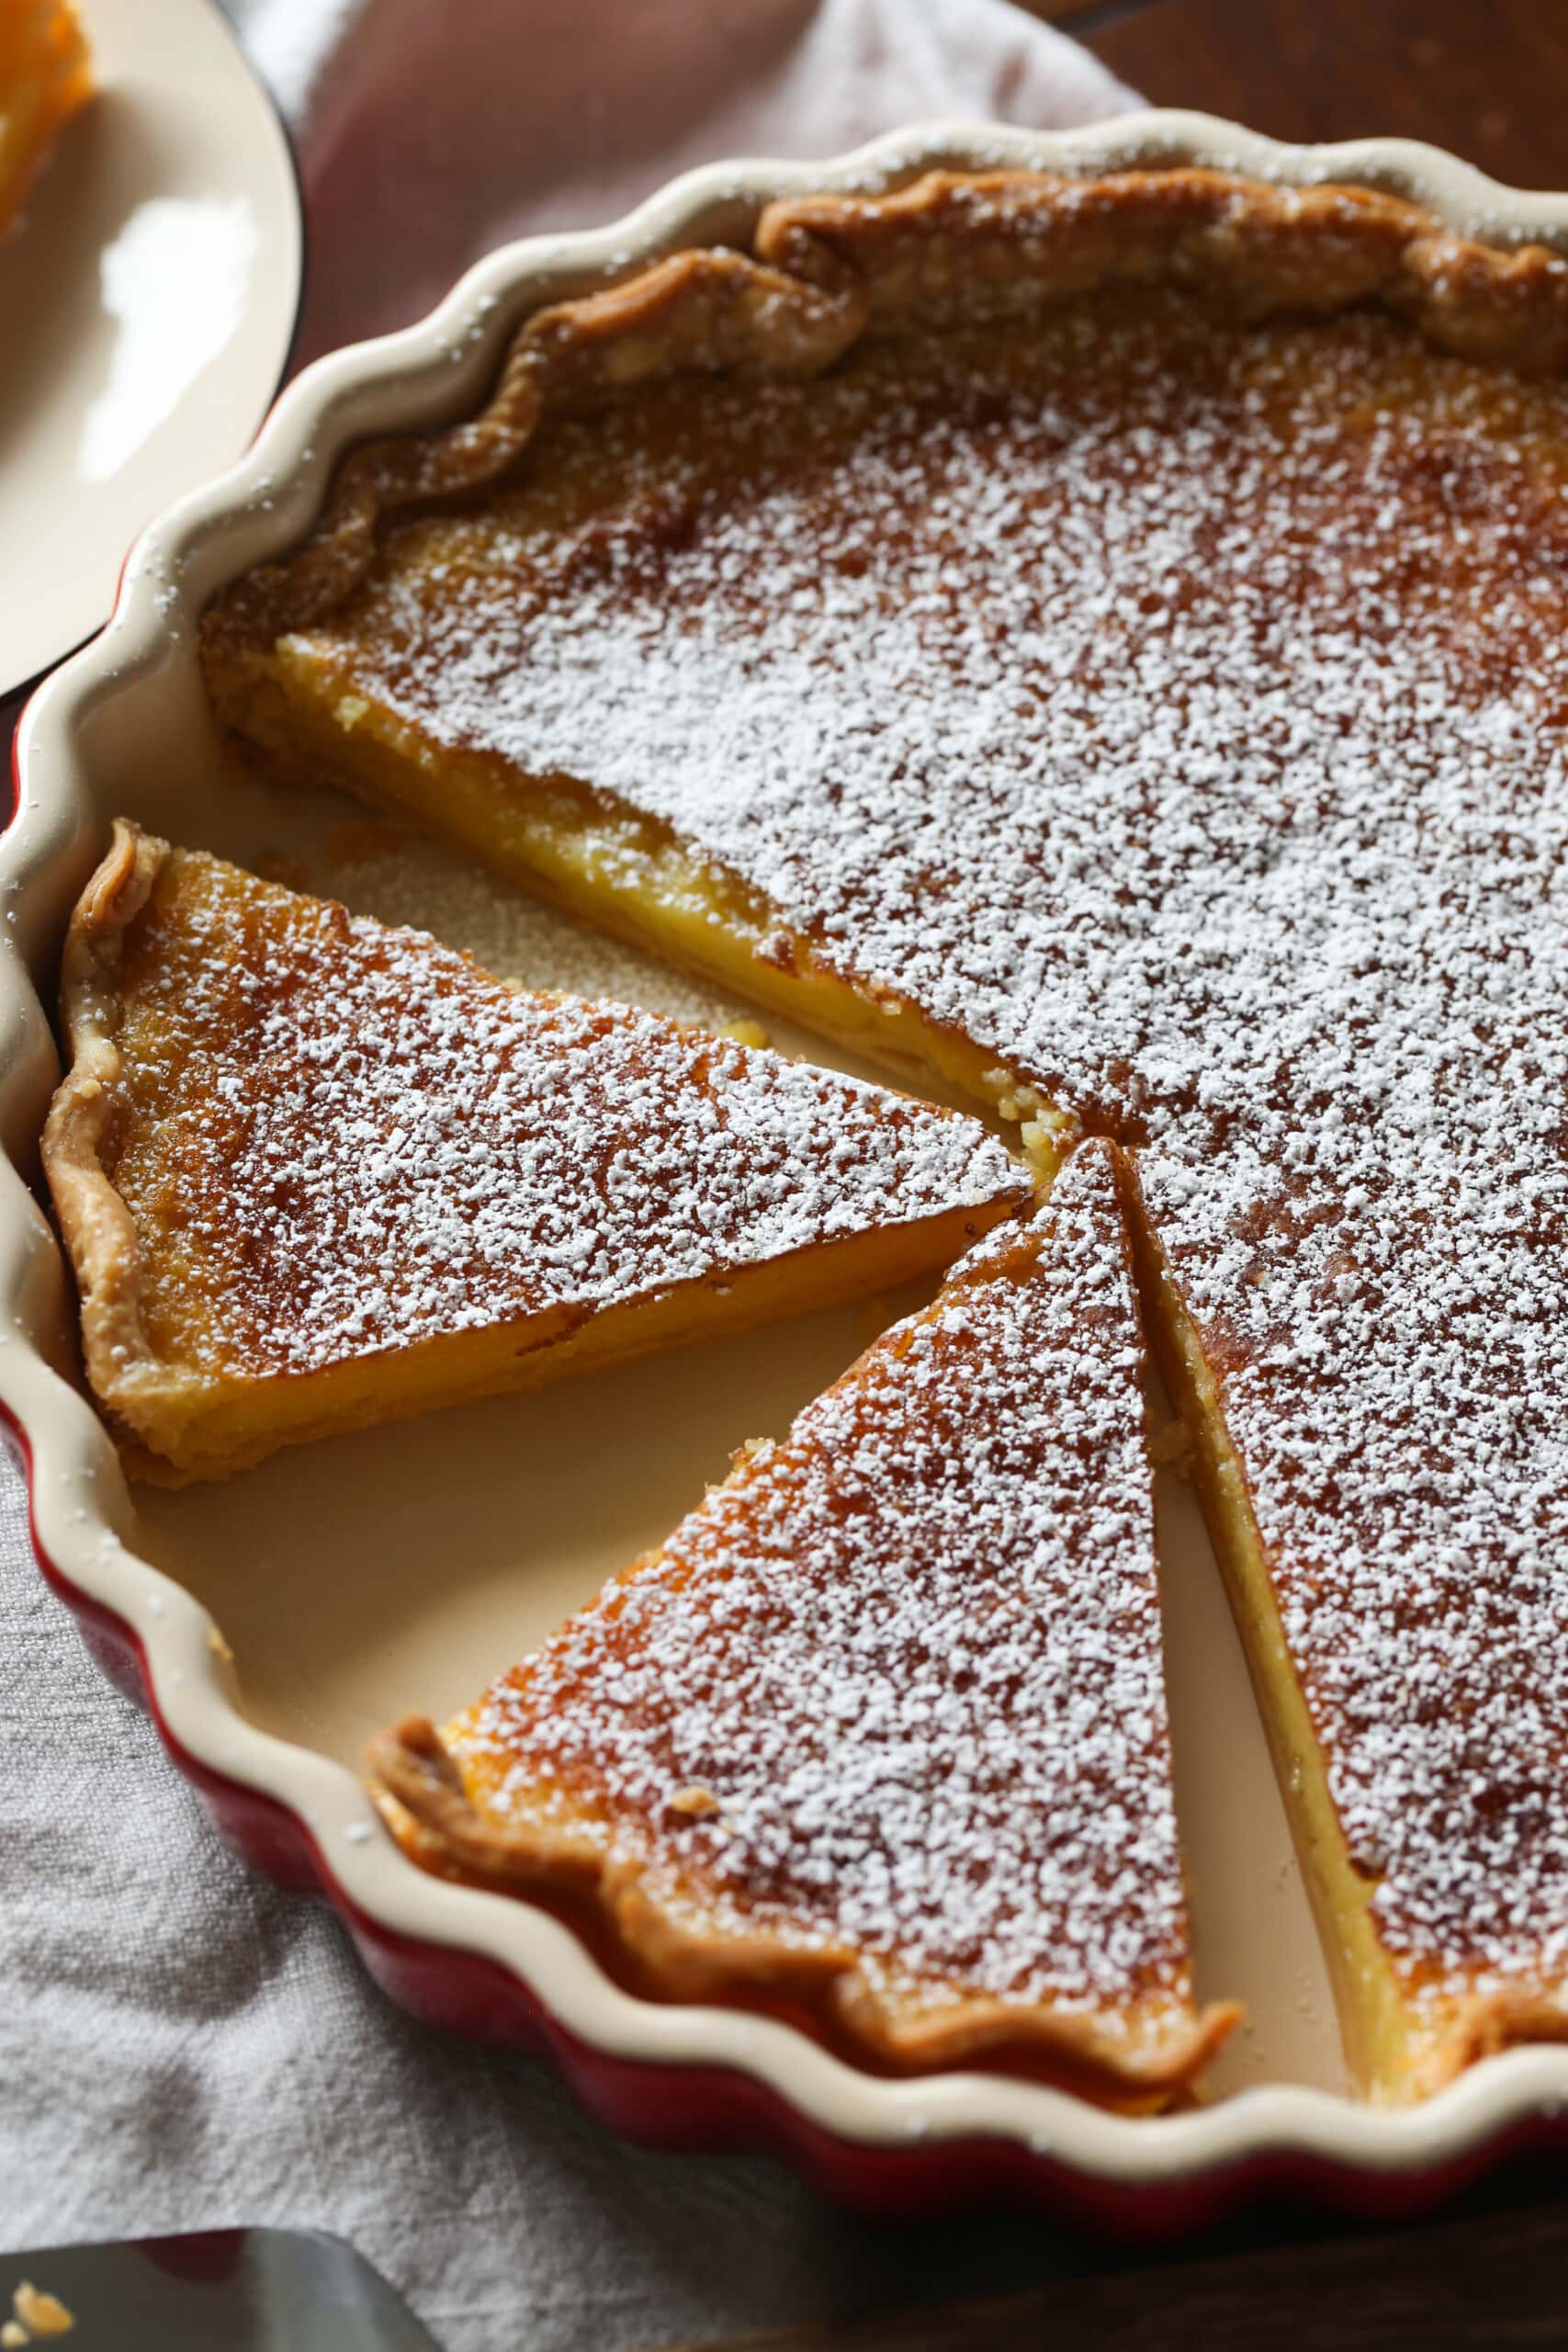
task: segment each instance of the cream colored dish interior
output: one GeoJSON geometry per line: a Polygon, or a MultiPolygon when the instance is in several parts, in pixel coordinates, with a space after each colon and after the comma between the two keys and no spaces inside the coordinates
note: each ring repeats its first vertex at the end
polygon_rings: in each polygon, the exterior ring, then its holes
{"type": "MultiPolygon", "coordinates": [[[[977,2129],[1010,2134],[1089,2170],[1138,2179],[1290,2144],[1376,2167],[1440,2160],[1542,2100],[1568,2098],[1568,2052],[1522,2051],[1485,2063],[1421,2110],[1377,2114],[1348,2100],[1333,2004],[1244,1664],[1193,1497],[1176,1471],[1160,1474],[1162,1577],[1179,1812],[1191,1876],[1199,1997],[1240,1997],[1249,2015],[1213,2072],[1213,2105],[1195,2114],[1134,2120],[1101,2115],[1050,2090],[973,2074],[896,2085],[861,2075],[764,2018],[638,2004],[609,1984],[564,1929],[524,1905],[423,1878],[376,1829],[355,1774],[365,1736],[412,1707],[442,1719],[675,1521],[745,1437],[776,1432],[908,1298],[834,1312],[579,1381],[287,1453],[222,1486],[128,1494],[107,1441],[75,1385],[68,1293],[46,1227],[9,1168],[0,1193],[0,1399],[30,1439],[39,1537],[65,1576],[133,1623],[146,1645],[163,1713],[180,1743],[214,1770],[268,1792],[307,1819],[342,1889],[385,1926],[503,1960],[585,2040],[639,2055],[739,2064],[833,2130],[866,2141],[977,2129]],[[234,1655],[231,1675],[209,1638],[215,1625],[234,1655]]],[[[765,197],[807,186],[892,186],[935,161],[1096,166],[1179,156],[1274,176],[1361,177],[1413,194],[1465,229],[1568,239],[1568,199],[1515,198],[1427,150],[1283,151],[1200,118],[1144,116],[1067,140],[995,132],[912,132],[838,167],[732,167],[694,176],[615,231],[492,255],[423,327],[320,364],[288,395],[245,465],[175,510],[139,545],[112,628],[54,679],[29,711],[19,750],[21,807],[0,867],[9,932],[0,998],[6,1138],[24,1175],[36,1174],[35,1136],[52,1072],[49,1040],[17,950],[50,993],[64,916],[118,813],[378,915],[418,922],[527,983],[615,994],[722,1024],[749,1010],[514,895],[436,847],[370,824],[347,802],[264,786],[218,751],[197,675],[191,623],[211,589],[305,526],[338,449],[362,431],[451,414],[475,399],[512,324],[537,301],[600,281],[670,244],[741,233],[765,197]]],[[[773,1043],[847,1069],[858,1065],[769,1020],[773,1043]]]]}

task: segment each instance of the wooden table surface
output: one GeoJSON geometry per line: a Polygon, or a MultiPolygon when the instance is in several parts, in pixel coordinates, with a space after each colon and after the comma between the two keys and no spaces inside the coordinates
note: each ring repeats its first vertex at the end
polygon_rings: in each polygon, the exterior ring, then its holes
{"type": "Polygon", "coordinates": [[[1442,2226],[1393,2233],[1348,2233],[1309,2247],[1235,2245],[1164,2263],[1103,2257],[1021,2293],[898,2310],[847,2325],[786,2329],[704,2348],[704,2352],[998,2352],[1027,2347],[1055,2352],[1556,2352],[1568,2342],[1568,2198],[1547,2203],[1469,2213],[1442,2226]]]}
{"type": "Polygon", "coordinates": [[[1056,7],[1055,17],[1152,104],[1199,107],[1288,141],[1321,141],[1371,134],[1419,138],[1450,149],[1504,181],[1541,189],[1568,187],[1568,0],[1152,0],[1145,6],[1108,0],[1102,6],[1056,7]]]}
{"type": "MultiPolygon", "coordinates": [[[[750,2352],[982,2352],[994,2346],[1048,2346],[1058,2352],[1472,2352],[1568,2346],[1568,2166],[1503,2174],[1439,2221],[1374,2231],[1269,2206],[1183,2249],[1156,2256],[1087,2245],[1066,2231],[1005,2219],[887,2227],[890,2278],[902,2247],[910,2267],[908,2296],[890,2291],[881,2313],[849,2324],[748,2338],[750,2352]],[[1021,2238],[1032,2225],[1037,2242],[1033,2284],[1021,2238]],[[989,2253],[994,2291],[981,2289],[989,2253]]],[[[1568,0],[1023,0],[1081,40],[1150,103],[1201,108],[1292,141],[1392,134],[1425,140],[1453,151],[1503,181],[1531,187],[1568,187],[1568,0]]]]}

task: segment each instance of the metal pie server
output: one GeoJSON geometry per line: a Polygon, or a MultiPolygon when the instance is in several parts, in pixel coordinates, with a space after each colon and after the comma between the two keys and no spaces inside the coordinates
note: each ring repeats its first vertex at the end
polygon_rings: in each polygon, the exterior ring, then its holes
{"type": "Polygon", "coordinates": [[[73,2323],[67,2334],[33,2333],[31,2345],[71,2352],[440,2352],[434,2339],[391,2287],[345,2241],[323,2233],[268,2228],[238,2228],[110,2244],[77,2245],[0,2255],[0,2322],[25,2321],[29,2306],[25,2296],[18,2311],[12,2301],[22,2282],[62,2305],[73,2323]]]}

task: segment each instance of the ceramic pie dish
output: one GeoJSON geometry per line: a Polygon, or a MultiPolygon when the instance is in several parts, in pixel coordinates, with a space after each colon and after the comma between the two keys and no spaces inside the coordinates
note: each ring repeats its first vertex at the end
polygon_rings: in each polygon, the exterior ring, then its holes
{"type": "MultiPolygon", "coordinates": [[[[813,1317],[773,1344],[737,1341],[669,1370],[607,1375],[520,1420],[489,1406],[440,1417],[426,1429],[344,1441],[198,1498],[130,1498],[110,1442],[75,1383],[69,1292],[50,1231],[27,1188],[55,1058],[47,1018],[65,915],[120,810],[168,835],[373,898],[400,871],[398,913],[482,947],[505,899],[474,899],[449,857],[393,846],[327,803],[276,793],[224,764],[196,662],[195,620],[216,590],[308,527],[340,453],[366,434],[436,423],[473,406],[513,328],[537,306],[603,285],[685,243],[744,243],[764,202],[817,188],[890,191],[936,164],[1096,172],[1156,162],[1200,163],[1293,185],[1337,179],[1410,197],[1469,236],[1568,247],[1568,199],[1515,195],[1431,151],[1392,142],[1290,151],[1201,117],[1144,114],[1067,139],[940,127],[901,134],[832,166],[721,165],[684,179],[610,232],[513,246],[479,265],[422,326],[320,363],[284,399],[243,464],[173,510],[137,544],[110,628],[39,692],[17,737],[17,817],[5,845],[6,1180],[0,1201],[0,1274],[12,1323],[0,1331],[0,1403],[27,1455],[39,1557],[107,1670],[150,1702],[169,1747],[242,1849],[285,1882],[331,1897],[378,1978],[424,2018],[504,2040],[545,2043],[607,2120],[670,2145],[759,2144],[791,2155],[838,2194],[886,2206],[1008,2188],[1168,2228],[1210,2214],[1251,2187],[1292,2183],[1383,2211],[1433,2201],[1516,2143],[1551,2138],[1568,2087],[1568,2051],[1532,2049],[1485,2060],[1423,2107],[1375,2112],[1345,2097],[1331,2009],[1241,1665],[1189,1500],[1176,1488],[1163,1498],[1161,1528],[1178,1787],[1192,1873],[1199,1979],[1247,1999],[1254,2029],[1218,2072],[1213,2105],[1160,2119],[1112,2117],[1035,2084],[964,2070],[896,2080],[852,2066],[774,2018],[633,1998],[546,1912],[415,1872],[380,1834],[352,1765],[366,1733],[406,1703],[462,1697],[480,1666],[536,1638],[663,1527],[739,1439],[778,1424],[854,1352],[852,1317],[813,1317]]],[[[585,978],[592,944],[546,918],[510,951],[543,986],[585,978]]],[[[615,978],[635,994],[660,987],[646,965],[615,978]]]]}

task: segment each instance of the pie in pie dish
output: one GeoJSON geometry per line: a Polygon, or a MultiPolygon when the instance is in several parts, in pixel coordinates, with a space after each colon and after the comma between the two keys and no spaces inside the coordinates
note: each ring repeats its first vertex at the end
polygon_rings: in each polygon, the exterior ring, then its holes
{"type": "Polygon", "coordinates": [[[907,2068],[1020,2056],[1089,2096],[1130,2108],[1161,2105],[1189,2082],[1234,2021],[1233,2008],[1195,2010],[1169,1770],[1138,1320],[1111,1146],[1092,1143],[1077,1155],[1032,1223],[1001,1225],[961,1262],[932,1306],[893,1328],[797,1419],[782,1443],[757,1442],[676,1531],[444,1732],[416,1717],[374,1743],[371,1762],[394,1831],[418,1860],[472,1879],[588,1897],[640,1982],[680,1996],[785,2003],[865,2056],[907,2068]]]}
{"type": "Polygon", "coordinates": [[[4,238],[18,215],[31,184],[59,132],[92,93],[87,47],[74,7],[66,0],[8,0],[0,16],[0,239],[4,238]]]}
{"type": "Polygon", "coordinates": [[[456,838],[512,875],[867,1050],[913,1057],[1019,1119],[1047,1163],[1086,1132],[1118,1137],[1136,1163],[1139,1260],[1153,1340],[1194,1435],[1199,1480],[1268,1717],[1360,2079],[1380,2098],[1425,2093],[1488,2048],[1568,2030],[1568,264],[1542,248],[1491,251],[1391,197],[1172,169],[1100,178],[932,175],[889,198],[822,197],[769,207],[749,252],[685,253],[524,326],[484,413],[444,433],[367,446],[347,461],[312,540],[226,592],[207,619],[207,671],[220,713],[275,773],[330,778],[456,838]]]}
{"type": "Polygon", "coordinates": [[[390,929],[121,825],[79,905],[68,938],[62,998],[73,1063],[51,1106],[42,1155],[80,1291],[88,1376],[141,1475],[165,1480],[222,1476],[295,1442],[513,1388],[874,1290],[943,1263],[1030,1194],[1029,1181],[1000,1144],[968,1117],[616,1004],[591,1004],[510,989],[422,933],[390,929]]]}

